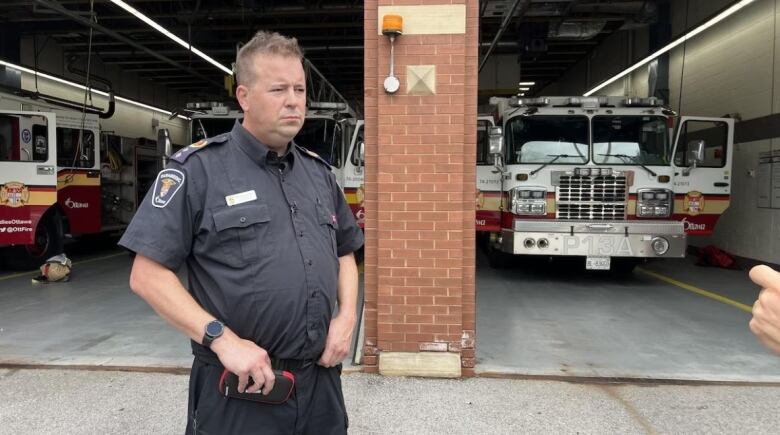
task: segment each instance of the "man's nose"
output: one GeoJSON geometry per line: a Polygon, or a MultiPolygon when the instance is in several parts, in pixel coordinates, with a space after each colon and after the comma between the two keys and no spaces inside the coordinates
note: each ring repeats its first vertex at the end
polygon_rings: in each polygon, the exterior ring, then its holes
{"type": "Polygon", "coordinates": [[[286,92],[285,93],[285,98],[284,102],[286,106],[294,106],[297,104],[298,98],[295,89],[291,89],[286,92]]]}

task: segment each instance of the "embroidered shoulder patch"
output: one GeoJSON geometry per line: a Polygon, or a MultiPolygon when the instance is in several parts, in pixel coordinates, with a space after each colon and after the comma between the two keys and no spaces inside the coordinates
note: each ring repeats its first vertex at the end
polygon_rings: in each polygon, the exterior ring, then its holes
{"type": "Polygon", "coordinates": [[[152,206],[159,208],[163,208],[168,205],[175,195],[181,188],[185,180],[185,176],[183,172],[175,169],[165,169],[159,173],[157,178],[155,181],[152,199],[152,206]]]}
{"type": "Polygon", "coordinates": [[[331,165],[324,159],[316,153],[307,149],[306,148],[296,144],[297,149],[303,154],[316,160],[323,164],[329,169],[331,168],[331,165]]]}
{"type": "Polygon", "coordinates": [[[203,139],[188,146],[183,148],[171,156],[171,159],[182,164],[193,154],[199,150],[204,148],[210,145],[223,143],[229,139],[229,133],[225,133],[208,139],[203,139]]]}

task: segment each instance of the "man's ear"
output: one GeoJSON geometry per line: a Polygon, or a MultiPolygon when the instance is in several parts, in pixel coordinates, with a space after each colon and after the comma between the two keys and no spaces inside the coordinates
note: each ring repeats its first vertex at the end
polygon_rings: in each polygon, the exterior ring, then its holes
{"type": "Polygon", "coordinates": [[[243,112],[247,112],[250,106],[248,96],[249,90],[246,86],[242,85],[238,85],[236,89],[236,98],[243,112]]]}

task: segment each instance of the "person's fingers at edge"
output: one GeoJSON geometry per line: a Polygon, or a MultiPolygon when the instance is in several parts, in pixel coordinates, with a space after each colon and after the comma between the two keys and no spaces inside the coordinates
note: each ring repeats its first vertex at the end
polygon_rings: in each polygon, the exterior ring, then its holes
{"type": "Polygon", "coordinates": [[[760,265],[752,268],[749,273],[749,276],[754,283],[764,288],[778,288],[780,291],[780,273],[765,265],[760,265]]]}

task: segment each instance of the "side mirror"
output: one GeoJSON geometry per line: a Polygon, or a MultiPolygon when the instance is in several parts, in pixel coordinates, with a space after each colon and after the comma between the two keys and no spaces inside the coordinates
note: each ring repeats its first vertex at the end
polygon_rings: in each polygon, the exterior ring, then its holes
{"type": "Polygon", "coordinates": [[[362,141],[358,143],[357,155],[357,159],[360,166],[363,166],[365,162],[365,143],[366,142],[362,141]]]}
{"type": "Polygon", "coordinates": [[[170,138],[170,134],[168,129],[162,128],[157,131],[157,138],[156,147],[157,155],[162,157],[163,168],[165,166],[172,153],[172,144],[170,138]]]}
{"type": "Polygon", "coordinates": [[[683,169],[683,175],[688,176],[693,169],[694,169],[704,161],[704,152],[706,144],[704,140],[693,140],[688,143],[687,150],[687,161],[691,163],[688,167],[683,169]]]}
{"type": "Polygon", "coordinates": [[[489,128],[488,132],[489,142],[489,153],[492,155],[503,155],[503,131],[502,127],[495,126],[489,128]]]}
{"type": "Polygon", "coordinates": [[[688,143],[688,160],[691,164],[692,167],[696,167],[704,161],[705,140],[693,140],[688,143]]]}

